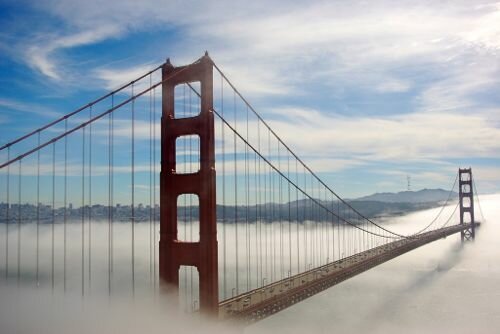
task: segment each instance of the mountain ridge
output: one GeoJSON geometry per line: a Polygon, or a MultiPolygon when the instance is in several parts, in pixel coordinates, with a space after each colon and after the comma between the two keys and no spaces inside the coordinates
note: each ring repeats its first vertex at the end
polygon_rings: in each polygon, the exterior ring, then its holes
{"type": "Polygon", "coordinates": [[[453,199],[458,197],[458,193],[452,192],[450,197],[450,192],[446,190],[438,188],[436,189],[429,189],[425,188],[417,191],[403,191],[395,193],[389,192],[376,193],[358,198],[352,200],[355,201],[372,201],[388,203],[417,203],[438,202],[447,200],[449,196],[452,200],[453,199]]]}

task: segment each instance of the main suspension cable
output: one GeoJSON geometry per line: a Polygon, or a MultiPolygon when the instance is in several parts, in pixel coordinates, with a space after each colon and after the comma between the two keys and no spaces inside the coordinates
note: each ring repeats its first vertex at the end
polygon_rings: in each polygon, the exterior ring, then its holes
{"type": "Polygon", "coordinates": [[[187,70],[189,68],[201,60],[201,57],[198,60],[182,68],[178,71],[174,72],[170,75],[153,85],[134,95],[124,101],[109,109],[93,117],[87,121],[83,122],[71,129],[35,147],[23,153],[18,155],[14,158],[8,160],[0,165],[0,169],[1,169],[32,154],[33,153],[51,144],[60,140],[66,136],[79,130],[84,128],[90,124],[98,120],[135,100],[149,92],[151,90],[161,85],[165,82],[187,70]]]}
{"type": "Polygon", "coordinates": [[[5,144],[0,147],[0,151],[28,138],[35,134],[40,132],[65,120],[83,111],[104,100],[109,97],[113,96],[131,85],[139,81],[163,67],[164,64],[162,64],[151,70],[145,74],[118,88],[98,98],[57,119],[37,129],[10,142],[5,144]]]}
{"type": "MultiPolygon", "coordinates": [[[[231,82],[218,66],[213,62],[214,67],[226,81],[234,91],[256,116],[267,128],[282,145],[308,170],[315,178],[339,200],[348,207],[354,212],[362,218],[366,220],[385,231],[398,237],[406,237],[385,228],[381,226],[362,214],[351,206],[348,202],[343,199],[325,183],[318,177],[316,173],[297,156],[290,148],[272,129],[265,120],[264,120],[231,82]]],[[[189,85],[191,88],[193,87],[189,85]]]]}
{"type": "MultiPolygon", "coordinates": [[[[317,205],[323,208],[323,209],[337,217],[339,216],[336,213],[332,212],[326,207],[321,203],[303,190],[297,184],[291,180],[273,164],[265,157],[255,148],[249,143],[243,137],[234,127],[230,125],[228,121],[223,118],[216,110],[212,110],[229,128],[234,134],[238,137],[266,162],[271,168],[283,178],[292,184],[296,188],[317,205]]],[[[347,220],[341,217],[339,217],[342,221],[356,228],[365,232],[370,233],[382,237],[397,239],[393,236],[386,236],[366,230],[347,220]]],[[[406,236],[402,235],[392,232],[390,232],[400,238],[409,238],[406,236]]]]}
{"type": "Polygon", "coordinates": [[[453,192],[454,189],[458,179],[458,173],[457,173],[451,189],[445,202],[442,206],[440,210],[433,220],[426,226],[422,229],[414,234],[412,235],[418,235],[422,233],[435,223],[442,213],[450,200],[452,196],[453,192]]]}

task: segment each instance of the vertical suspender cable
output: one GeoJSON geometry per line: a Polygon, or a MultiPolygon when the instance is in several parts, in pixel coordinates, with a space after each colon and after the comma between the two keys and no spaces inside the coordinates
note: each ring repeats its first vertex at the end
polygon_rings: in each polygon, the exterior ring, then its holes
{"type": "Polygon", "coordinates": [[[82,187],[81,198],[81,288],[82,296],[84,296],[85,290],[85,280],[84,282],[85,275],[84,271],[85,259],[84,250],[85,252],[85,231],[84,227],[85,219],[85,153],[86,133],[86,129],[84,126],[82,129],[82,178],[81,183],[82,187]]]}
{"type": "Polygon", "coordinates": [[[335,204],[333,195],[332,193],[331,200],[332,207],[331,209],[332,213],[331,222],[332,242],[332,261],[335,261],[335,216],[333,215],[334,209],[335,204]]]}
{"type": "Polygon", "coordinates": [[[326,230],[327,235],[326,240],[327,244],[327,248],[331,246],[332,252],[332,254],[329,250],[327,253],[328,258],[327,259],[327,263],[329,263],[334,260],[334,244],[333,239],[334,241],[333,229],[334,213],[333,215],[334,210],[334,206],[333,197],[329,198],[325,188],[325,205],[327,205],[327,203],[331,203],[330,213],[326,212],[326,220],[327,232],[326,230]],[[331,236],[330,234],[331,231],[331,236]]]}
{"type": "MultiPolygon", "coordinates": [[[[67,152],[68,154],[67,145],[67,136],[65,136],[64,145],[64,203],[63,238],[63,289],[66,293],[67,284],[66,279],[67,281],[67,267],[66,269],[67,261],[67,152]]],[[[68,123],[66,117],[65,122],[65,132],[67,132],[68,123]]]]}
{"type": "MultiPolygon", "coordinates": [[[[324,262],[323,261],[324,264],[328,263],[329,257],[329,253],[328,232],[328,218],[329,214],[328,211],[323,209],[322,212],[321,216],[323,227],[322,232],[323,230],[322,242],[323,240],[323,245],[322,250],[323,248],[325,253],[324,253],[322,258],[324,262]],[[324,247],[325,242],[326,243],[326,247],[324,247]]],[[[326,189],[322,187],[323,191],[323,195],[324,206],[326,207],[329,205],[327,204],[326,189]]]]}
{"type": "MultiPolygon", "coordinates": [[[[289,278],[292,274],[292,243],[291,245],[292,240],[292,236],[291,234],[292,230],[291,226],[292,222],[291,215],[291,193],[290,182],[286,182],[288,183],[288,234],[289,256],[289,278]]],[[[287,154],[287,174],[289,181],[290,179],[290,156],[291,155],[287,154]]],[[[287,153],[289,153],[288,150],[287,148],[287,153]]]]}
{"type": "MultiPolygon", "coordinates": [[[[250,253],[249,246],[250,248],[249,237],[249,181],[248,158],[248,145],[245,145],[245,206],[246,204],[245,213],[246,213],[245,218],[245,247],[246,257],[245,255],[246,261],[246,288],[248,292],[250,289],[250,266],[249,261],[250,253]]],[[[248,142],[249,125],[248,112],[248,105],[246,111],[246,141],[248,142]]]]}
{"type": "Polygon", "coordinates": [[[22,160],[23,159],[19,160],[19,170],[18,193],[18,232],[17,255],[17,282],[18,286],[20,285],[21,267],[21,232],[22,212],[21,208],[22,192],[22,160]]]}
{"type": "MultiPolygon", "coordinates": [[[[227,300],[227,251],[226,216],[226,187],[225,182],[226,178],[225,173],[225,144],[226,146],[225,137],[225,126],[224,122],[221,122],[222,151],[222,212],[223,246],[223,298],[227,300]]],[[[220,78],[221,80],[221,113],[224,118],[224,83],[222,75],[220,78]]]]}
{"type": "Polygon", "coordinates": [[[55,145],[55,141],[52,145],[52,210],[51,233],[51,277],[52,291],[54,290],[55,280],[54,274],[55,274],[55,236],[54,230],[55,226],[55,156],[56,152],[55,145]]]}
{"type": "MultiPolygon", "coordinates": [[[[326,212],[325,217],[326,234],[327,250],[328,248],[327,255],[327,263],[329,263],[331,259],[333,259],[334,255],[335,254],[330,254],[330,248],[332,248],[332,253],[334,253],[333,251],[334,247],[333,242],[330,241],[333,240],[333,221],[334,217],[333,212],[333,201],[330,201],[332,206],[331,211],[333,213],[330,213],[326,212]],[[330,232],[332,232],[332,239],[330,237],[330,232]],[[329,256],[332,255],[331,257],[329,256]]],[[[325,187],[325,206],[328,205],[328,195],[325,187]]]]}
{"type": "MultiPolygon", "coordinates": [[[[310,269],[316,266],[315,264],[316,254],[315,242],[316,232],[316,215],[315,204],[313,200],[311,198],[310,203],[310,220],[312,229],[310,232],[310,254],[311,258],[310,269]]],[[[310,178],[311,194],[312,198],[314,198],[314,181],[313,177],[310,178]]]]}
{"type": "MultiPolygon", "coordinates": [[[[309,269],[316,267],[316,237],[317,233],[316,212],[316,203],[311,198],[310,203],[311,209],[310,218],[312,230],[310,232],[310,247],[311,261],[310,266],[312,267],[309,269]]],[[[312,198],[314,198],[314,179],[315,178],[311,177],[310,182],[312,198]]]]}
{"type": "MultiPolygon", "coordinates": [[[[296,201],[296,235],[297,263],[297,274],[300,273],[300,254],[301,256],[300,249],[300,231],[299,226],[300,228],[299,217],[299,196],[298,187],[296,187],[296,197],[295,195],[296,201]]],[[[296,182],[298,186],[299,184],[298,162],[295,158],[295,166],[296,182]]]]}
{"type": "MultiPolygon", "coordinates": [[[[350,226],[346,226],[347,240],[347,245],[346,257],[349,257],[351,254],[351,243],[352,235],[351,231],[350,226]]],[[[346,208],[347,212],[346,211],[347,220],[350,221],[351,221],[351,216],[350,214],[351,212],[349,208],[346,208]]]]}
{"type": "Polygon", "coordinates": [[[340,212],[339,210],[341,217],[342,215],[342,251],[341,256],[342,260],[344,259],[345,255],[345,216],[345,212],[343,209],[343,202],[341,207],[340,205],[340,201],[339,200],[340,212]]]}
{"type": "MultiPolygon", "coordinates": [[[[317,252],[317,260],[318,258],[317,266],[318,266],[322,265],[323,255],[323,242],[322,238],[323,234],[323,220],[321,214],[321,207],[317,204],[316,203],[317,225],[317,240],[316,246],[317,252]]],[[[317,200],[321,202],[321,185],[319,181],[318,180],[317,191],[317,200]]]]}
{"type": "MultiPolygon", "coordinates": [[[[132,295],[135,296],[135,99],[133,99],[131,106],[131,265],[132,291],[132,295]]],[[[134,85],[132,82],[131,89],[131,97],[134,98],[134,85]]]]}
{"type": "MultiPolygon", "coordinates": [[[[264,237],[265,251],[264,249],[265,254],[264,258],[265,264],[264,263],[265,273],[265,278],[262,279],[262,285],[264,285],[264,280],[269,276],[268,265],[268,260],[269,254],[268,250],[269,228],[270,224],[269,215],[268,195],[269,191],[268,185],[267,170],[265,163],[263,168],[264,174],[264,207],[265,217],[264,221],[265,225],[264,224],[265,230],[264,237]]],[[[267,157],[270,159],[270,156],[267,157]]]]}
{"type": "Polygon", "coordinates": [[[261,236],[259,233],[261,225],[260,223],[259,206],[259,194],[261,190],[260,187],[260,175],[257,174],[257,158],[258,160],[257,154],[253,154],[254,156],[254,185],[255,191],[254,189],[255,205],[255,216],[254,220],[255,228],[255,248],[256,256],[255,254],[256,274],[255,287],[257,288],[259,286],[260,278],[262,274],[262,267],[261,263],[262,255],[261,236]]]}
{"type": "Polygon", "coordinates": [[[341,252],[340,233],[340,202],[337,198],[337,241],[338,255],[338,259],[341,260],[341,252]]]}
{"type": "MultiPolygon", "coordinates": [[[[368,236],[368,233],[364,231],[362,231],[361,236],[361,246],[359,251],[361,252],[366,250],[366,240],[368,236]]],[[[361,221],[362,227],[366,230],[370,227],[365,226],[365,221],[361,221]]]]}
{"type": "Polygon", "coordinates": [[[108,256],[108,266],[107,281],[108,297],[111,293],[111,220],[112,214],[111,191],[111,133],[111,118],[112,112],[108,116],[108,246],[107,254],[108,256]]]}
{"type": "MultiPolygon", "coordinates": [[[[261,196],[262,190],[261,185],[262,187],[261,178],[261,158],[256,156],[258,162],[256,174],[258,175],[258,179],[257,190],[256,194],[258,197],[256,201],[256,205],[258,212],[257,212],[259,231],[259,242],[258,240],[259,246],[260,256],[259,260],[260,266],[259,268],[260,272],[260,276],[257,277],[257,287],[261,284],[263,276],[263,252],[262,247],[263,249],[262,236],[262,207],[261,196]]],[[[260,121],[261,120],[257,119],[258,144],[258,151],[261,152],[261,148],[260,125],[260,121]]]]}
{"type": "MultiPolygon", "coordinates": [[[[320,221],[320,248],[319,246],[320,254],[320,265],[324,264],[326,259],[325,257],[325,253],[328,249],[325,245],[325,230],[326,226],[325,221],[325,214],[324,216],[325,211],[323,211],[321,207],[318,204],[318,213],[320,221]]],[[[318,188],[319,186],[318,195],[318,199],[320,202],[325,199],[324,198],[321,193],[321,188],[324,192],[324,188],[321,187],[321,185],[318,181],[318,188]]]]}
{"type": "MultiPolygon", "coordinates": [[[[234,168],[235,178],[234,182],[235,202],[234,210],[235,220],[235,246],[236,268],[236,273],[235,277],[236,281],[236,294],[239,294],[239,263],[238,228],[238,204],[237,181],[237,154],[236,137],[236,133],[233,134],[234,154],[234,168]]],[[[237,119],[236,98],[236,94],[237,93],[233,92],[233,97],[234,103],[233,107],[234,109],[234,113],[235,131],[237,128],[237,119]]]]}
{"type": "Polygon", "coordinates": [[[152,83],[152,73],[149,76],[149,129],[149,266],[150,284],[154,283],[153,282],[153,277],[152,246],[152,237],[153,229],[152,231],[153,213],[153,208],[152,198],[154,190],[152,186],[152,176],[153,178],[152,169],[152,129],[153,125],[152,114],[152,89],[151,91],[152,83]]]}
{"type": "MultiPolygon", "coordinates": [[[[315,216],[315,208],[313,200],[309,200],[310,208],[310,225],[312,228],[312,230],[310,230],[310,236],[309,243],[310,247],[309,251],[310,253],[311,263],[309,264],[310,268],[308,269],[310,269],[315,266],[315,241],[314,243],[316,232],[315,234],[316,229],[315,216]]],[[[312,197],[314,197],[314,180],[311,176],[310,180],[311,194],[312,197]]]]}
{"type": "MultiPolygon", "coordinates": [[[[40,214],[40,150],[38,150],[37,153],[37,201],[36,224],[36,285],[38,288],[39,284],[39,248],[40,250],[39,244],[40,214]]],[[[38,146],[40,146],[40,132],[39,130],[37,134],[38,140],[38,146]]]]}
{"type": "MultiPolygon", "coordinates": [[[[88,275],[89,293],[91,293],[91,281],[92,275],[91,266],[92,252],[91,254],[92,238],[91,234],[92,230],[92,123],[89,123],[89,161],[88,172],[89,178],[88,183],[89,181],[88,202],[88,275]]],[[[92,119],[92,104],[89,108],[89,120],[92,119]]]]}
{"type": "MultiPolygon", "coordinates": [[[[275,222],[275,186],[274,182],[273,171],[269,165],[269,180],[270,194],[269,199],[271,210],[270,229],[271,227],[270,237],[271,235],[271,244],[270,246],[272,255],[271,258],[270,268],[271,270],[270,277],[271,275],[271,281],[274,282],[276,275],[276,245],[274,232],[275,222]]],[[[273,159],[271,148],[270,133],[268,130],[268,144],[269,158],[271,162],[272,157],[273,159]]]]}
{"type": "MultiPolygon", "coordinates": [[[[108,296],[111,296],[112,283],[113,253],[113,214],[114,210],[113,195],[113,124],[113,112],[109,114],[108,125],[108,143],[109,147],[108,156],[108,210],[108,296]]],[[[112,109],[114,106],[114,95],[111,95],[111,101],[112,109]]]]}
{"type": "MultiPolygon", "coordinates": [[[[258,232],[259,237],[257,242],[259,247],[259,261],[256,262],[259,264],[258,273],[259,271],[261,276],[257,275],[257,282],[256,287],[263,286],[261,285],[263,274],[262,269],[262,226],[261,205],[262,207],[261,199],[261,195],[262,191],[261,186],[260,161],[260,158],[256,153],[255,160],[257,165],[255,166],[256,186],[257,190],[255,194],[256,197],[255,202],[255,207],[256,211],[255,222],[256,226],[258,223],[258,231],[256,230],[256,241],[258,232]]],[[[258,142],[257,147],[260,153],[260,121],[261,120],[257,119],[257,138],[258,142]]]]}
{"type": "MultiPolygon", "coordinates": [[[[315,245],[314,241],[316,225],[316,215],[314,199],[314,179],[311,177],[307,177],[310,190],[309,191],[312,197],[308,199],[308,218],[309,222],[308,231],[308,245],[309,259],[308,268],[309,270],[314,267],[315,253],[315,245]]],[[[309,175],[306,171],[306,176],[309,175]]]]}
{"type": "Polygon", "coordinates": [[[156,171],[156,88],[153,91],[153,176],[154,174],[153,181],[153,284],[156,290],[156,277],[157,279],[156,270],[156,244],[157,246],[156,237],[157,233],[156,224],[156,176],[157,178],[156,171]]]}
{"type": "MultiPolygon", "coordinates": [[[[320,244],[319,242],[320,265],[324,264],[325,259],[324,252],[326,251],[324,246],[325,238],[325,220],[322,209],[318,204],[318,214],[320,223],[319,238],[320,244]]],[[[318,183],[318,200],[321,202],[322,199],[321,192],[322,187],[319,181],[318,183]]]]}
{"type": "MultiPolygon", "coordinates": [[[[367,249],[365,249],[366,242],[365,241],[367,233],[366,231],[360,230],[362,232],[360,233],[359,246],[358,253],[363,252],[363,251],[367,249]]],[[[362,226],[363,229],[364,227],[364,223],[362,220],[361,223],[358,219],[358,224],[361,224],[362,226]]]]}
{"type": "Polygon", "coordinates": [[[154,125],[153,120],[153,91],[151,88],[153,84],[152,72],[149,76],[149,138],[149,279],[150,283],[154,288],[153,281],[153,268],[154,264],[153,259],[153,221],[154,217],[153,212],[153,195],[154,193],[153,182],[153,129],[154,125]]]}
{"type": "MultiPolygon", "coordinates": [[[[283,264],[284,266],[283,243],[283,224],[281,211],[282,207],[282,180],[281,176],[277,175],[278,179],[279,185],[278,183],[279,191],[278,209],[279,219],[279,234],[280,232],[279,238],[280,272],[280,279],[284,279],[284,269],[283,264]]],[[[278,170],[281,171],[281,158],[280,147],[280,143],[278,140],[278,170]]]]}
{"type": "Polygon", "coordinates": [[[110,243],[111,233],[111,217],[112,213],[111,196],[111,116],[112,112],[108,116],[108,246],[107,253],[108,257],[107,261],[108,266],[107,281],[108,296],[110,296],[111,286],[111,271],[110,260],[111,254],[110,249],[111,241],[110,243]]]}
{"type": "MultiPolygon", "coordinates": [[[[304,201],[304,209],[303,207],[304,213],[304,264],[304,271],[307,271],[308,267],[308,239],[307,241],[308,235],[308,223],[307,225],[308,219],[308,202],[309,202],[307,198],[305,198],[304,201]]],[[[305,169],[304,167],[304,174],[303,172],[304,178],[304,188],[307,193],[307,179],[305,169]]]]}
{"type": "MultiPolygon", "coordinates": [[[[363,244],[364,250],[370,249],[369,248],[369,241],[370,235],[369,233],[365,233],[365,238],[363,239],[364,241],[364,246],[363,244]]],[[[368,222],[364,222],[365,226],[365,229],[368,231],[370,231],[370,225],[369,227],[368,222]]]]}
{"type": "MultiPolygon", "coordinates": [[[[323,222],[321,214],[321,207],[316,203],[315,202],[316,212],[315,210],[316,216],[316,253],[317,261],[316,266],[318,266],[322,265],[322,261],[323,255],[322,257],[323,249],[322,244],[323,226],[323,222]]],[[[320,184],[318,181],[317,188],[317,202],[321,201],[321,193],[320,184]]]]}
{"type": "MultiPolygon", "coordinates": [[[[319,260],[319,265],[322,265],[324,260],[324,245],[323,247],[324,239],[324,219],[321,208],[319,205],[317,205],[318,209],[319,234],[319,244],[318,248],[319,260]]],[[[318,200],[321,204],[322,199],[321,192],[321,185],[318,181],[318,200]]]]}
{"type": "MultiPolygon", "coordinates": [[[[10,163],[7,167],[6,193],[6,200],[7,204],[6,213],[6,224],[5,243],[6,247],[5,252],[5,261],[6,267],[5,274],[6,282],[8,281],[9,265],[9,236],[10,214],[10,163]]],[[[10,161],[10,145],[7,149],[7,160],[10,161]]]]}
{"type": "MultiPolygon", "coordinates": [[[[271,281],[274,282],[277,276],[276,271],[276,265],[277,261],[276,259],[277,255],[276,246],[276,236],[275,229],[277,220],[276,215],[276,200],[275,181],[274,172],[269,165],[269,175],[270,195],[269,199],[271,208],[271,215],[270,226],[271,230],[270,234],[271,238],[270,250],[272,254],[271,257],[271,281]]],[[[269,143],[270,159],[274,159],[274,154],[275,154],[270,142],[270,136],[268,136],[269,143]]]]}
{"type": "MultiPolygon", "coordinates": [[[[310,203],[311,205],[311,221],[313,229],[310,234],[310,252],[312,260],[311,262],[313,267],[316,267],[316,242],[317,230],[316,215],[315,204],[313,200],[311,199],[310,203]]],[[[314,197],[314,179],[311,175],[311,183],[310,181],[312,198],[315,198],[314,197]]]]}
{"type": "MultiPolygon", "coordinates": [[[[321,258],[323,262],[321,263],[326,264],[328,259],[329,246],[327,240],[328,240],[327,225],[328,215],[328,211],[323,209],[324,210],[320,210],[320,217],[322,224],[321,232],[321,236],[320,240],[322,241],[321,251],[322,249],[322,256],[321,258]],[[325,248],[325,244],[326,242],[326,246],[325,248]]],[[[322,199],[324,202],[325,207],[327,206],[326,201],[326,197],[325,188],[321,188],[323,189],[323,195],[322,199]]],[[[317,185],[321,187],[320,183],[317,185]]],[[[321,196],[320,199],[321,201],[321,196]]]]}

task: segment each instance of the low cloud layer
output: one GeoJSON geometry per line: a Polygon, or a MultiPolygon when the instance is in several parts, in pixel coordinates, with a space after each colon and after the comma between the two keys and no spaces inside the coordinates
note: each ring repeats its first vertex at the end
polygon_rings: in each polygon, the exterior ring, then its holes
{"type": "MultiPolygon", "coordinates": [[[[482,208],[485,216],[474,243],[461,244],[458,234],[431,243],[342,283],[252,326],[246,328],[209,322],[199,317],[177,312],[176,307],[152,289],[149,262],[149,228],[147,224],[137,225],[136,274],[136,296],[132,298],[130,288],[130,224],[115,224],[113,293],[109,299],[107,288],[107,226],[98,222],[93,225],[93,262],[92,291],[89,290],[87,248],[85,248],[85,298],[81,298],[80,226],[70,224],[68,228],[68,293],[62,294],[62,226],[56,225],[56,279],[54,292],[50,286],[51,231],[49,226],[42,226],[40,233],[40,286],[36,287],[34,257],[29,258],[28,254],[34,254],[36,231],[35,225],[23,225],[23,266],[21,283],[17,286],[15,252],[10,253],[12,257],[9,283],[4,281],[5,267],[1,261],[0,272],[0,331],[5,332],[38,333],[105,333],[114,332],[127,333],[163,331],[180,331],[190,333],[233,333],[238,330],[247,333],[297,333],[305,331],[355,333],[369,329],[375,333],[400,333],[403,329],[410,333],[428,332],[432,333],[455,332],[464,333],[479,328],[481,333],[494,333],[498,325],[496,298],[486,298],[497,295],[499,278],[497,227],[499,195],[481,196],[482,208]],[[468,317],[463,316],[465,301],[470,308],[468,317]]],[[[410,233],[421,228],[437,214],[439,207],[385,220],[384,224],[397,232],[410,233]]],[[[228,238],[228,273],[234,274],[234,240],[228,238]]],[[[0,232],[0,249],[4,249],[5,234],[3,228],[0,232]]],[[[16,230],[11,236],[11,249],[15,250],[16,230]]],[[[232,236],[235,228],[231,224],[226,232],[232,236]]],[[[446,209],[444,219],[453,210],[453,205],[446,209]]],[[[189,231],[181,225],[180,236],[189,231]]],[[[224,239],[219,227],[219,243],[224,239]]],[[[278,223],[274,236],[278,242],[278,223]]],[[[240,265],[245,266],[242,253],[240,265]]],[[[240,247],[244,247],[244,240],[240,240],[240,247]]]]}

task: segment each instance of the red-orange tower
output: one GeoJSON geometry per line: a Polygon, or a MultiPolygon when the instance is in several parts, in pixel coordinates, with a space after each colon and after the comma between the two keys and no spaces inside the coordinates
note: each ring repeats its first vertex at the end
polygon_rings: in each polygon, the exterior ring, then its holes
{"type": "Polygon", "coordinates": [[[173,67],[168,60],[163,67],[161,138],[160,211],[160,234],[159,257],[160,278],[169,291],[178,291],[179,283],[179,270],[181,265],[192,266],[196,267],[199,275],[200,311],[206,314],[217,315],[218,309],[218,269],[216,211],[216,186],[214,127],[213,100],[213,63],[207,53],[197,62],[187,66],[173,67]],[[198,242],[186,242],[178,240],[177,197],[184,194],[193,194],[198,196],[199,206],[200,233],[198,242]],[[176,119],[175,114],[174,91],[176,85],[200,81],[201,93],[201,106],[200,114],[193,117],[176,119]],[[176,138],[189,135],[198,135],[200,142],[200,168],[197,172],[186,174],[180,174],[176,172],[176,138]]]}
{"type": "Polygon", "coordinates": [[[461,234],[461,240],[473,240],[475,237],[475,227],[476,223],[474,217],[474,204],[472,171],[471,168],[467,168],[463,169],[459,169],[459,185],[460,219],[460,224],[471,224],[471,227],[462,231],[461,234]]]}

